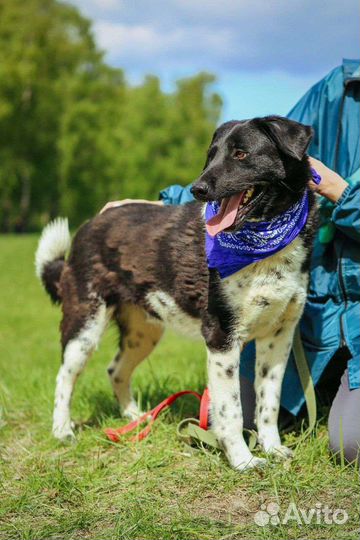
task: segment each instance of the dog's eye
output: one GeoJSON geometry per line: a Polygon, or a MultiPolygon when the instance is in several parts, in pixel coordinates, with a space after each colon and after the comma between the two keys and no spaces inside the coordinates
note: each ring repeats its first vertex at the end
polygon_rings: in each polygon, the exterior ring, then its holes
{"type": "Polygon", "coordinates": [[[247,156],[248,154],[242,150],[236,149],[233,154],[233,158],[239,160],[244,160],[247,156]]]}

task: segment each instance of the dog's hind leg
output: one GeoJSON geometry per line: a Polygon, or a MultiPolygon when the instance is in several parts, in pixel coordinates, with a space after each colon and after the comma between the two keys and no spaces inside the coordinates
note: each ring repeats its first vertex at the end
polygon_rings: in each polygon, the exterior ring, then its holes
{"type": "Polygon", "coordinates": [[[73,439],[74,435],[71,424],[70,411],[71,399],[75,383],[78,377],[84,368],[89,357],[94,350],[98,345],[108,319],[109,314],[104,302],[92,299],[89,304],[79,305],[80,309],[74,313],[68,314],[64,312],[64,322],[62,327],[63,333],[63,362],[58,373],[56,381],[55,402],[55,406],[53,416],[53,433],[55,437],[61,440],[73,439]]]}
{"type": "Polygon", "coordinates": [[[131,392],[131,377],[134,370],[152,351],[160,339],[163,333],[163,328],[162,324],[153,321],[149,321],[147,314],[143,309],[133,305],[127,305],[122,307],[120,316],[118,322],[121,334],[120,349],[108,368],[108,372],[113,388],[115,394],[118,400],[122,414],[132,419],[136,418],[141,414],[131,392]]]}

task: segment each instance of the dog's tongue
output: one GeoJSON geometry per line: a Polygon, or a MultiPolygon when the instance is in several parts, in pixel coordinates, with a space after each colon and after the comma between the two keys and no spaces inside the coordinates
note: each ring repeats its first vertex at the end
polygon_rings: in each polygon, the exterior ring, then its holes
{"type": "Polygon", "coordinates": [[[239,206],[244,198],[245,191],[229,197],[222,200],[220,208],[218,213],[214,216],[206,223],[206,227],[207,231],[210,236],[214,236],[220,232],[228,228],[234,224],[237,214],[239,206]]]}

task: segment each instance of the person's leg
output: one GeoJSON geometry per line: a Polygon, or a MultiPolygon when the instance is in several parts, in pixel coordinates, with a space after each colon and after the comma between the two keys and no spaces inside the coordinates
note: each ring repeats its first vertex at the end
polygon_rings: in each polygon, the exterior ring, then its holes
{"type": "Polygon", "coordinates": [[[353,357],[347,347],[343,347],[337,350],[324,370],[315,388],[316,396],[320,407],[329,407],[331,406],[338,391],[341,379],[347,367],[347,363],[353,357]]]}
{"type": "Polygon", "coordinates": [[[348,370],[346,369],[342,376],[340,385],[331,407],[330,411],[328,424],[330,448],[332,452],[337,453],[343,448],[345,460],[351,462],[358,458],[360,446],[360,423],[359,419],[360,403],[360,389],[349,390],[348,379],[348,370]]]}
{"type": "Polygon", "coordinates": [[[240,389],[241,401],[243,413],[243,427],[246,429],[252,430],[256,429],[255,424],[255,418],[256,396],[255,392],[254,383],[247,378],[240,375],[240,389]]]}

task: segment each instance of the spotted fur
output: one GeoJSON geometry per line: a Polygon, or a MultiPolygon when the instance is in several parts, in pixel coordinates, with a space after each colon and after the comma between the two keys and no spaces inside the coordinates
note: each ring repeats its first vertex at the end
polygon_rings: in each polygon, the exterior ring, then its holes
{"type": "MultiPolygon", "coordinates": [[[[244,441],[239,379],[240,352],[247,342],[256,339],[255,387],[257,396],[256,421],[260,442],[266,452],[287,456],[291,453],[281,444],[277,426],[281,385],[295,327],[301,315],[306,297],[309,261],[316,214],[314,199],[311,193],[309,197],[310,212],[308,222],[298,237],[288,246],[274,255],[244,268],[222,281],[217,271],[208,269],[205,252],[205,228],[203,202],[196,202],[176,207],[163,207],[147,204],[133,204],[109,210],[83,225],[74,238],[68,259],[64,260],[65,242],[55,250],[49,238],[69,239],[63,222],[54,223],[41,238],[37,256],[38,272],[48,292],[56,291],[56,299],[62,302],[63,316],[61,326],[63,361],[56,383],[53,434],[60,439],[72,437],[70,405],[74,385],[92,351],[97,347],[109,319],[115,320],[120,332],[119,349],[107,371],[123,413],[132,418],[140,414],[130,388],[131,376],[137,365],[150,354],[161,338],[164,328],[171,327],[189,336],[203,338],[207,349],[212,428],[233,467],[240,470],[263,464],[263,460],[254,457],[244,441]]],[[[212,142],[204,171],[193,187],[209,182],[208,197],[215,198],[241,190],[249,183],[264,191],[261,201],[249,214],[249,219],[268,219],[287,208],[302,196],[311,174],[305,152],[309,139],[308,129],[298,124],[272,118],[227,124],[217,131],[212,142]],[[230,167],[229,153],[234,141],[254,148],[254,156],[243,173],[230,167]],[[282,130],[288,142],[276,140],[282,130]],[[275,134],[270,133],[277,121],[275,134]]]]}

